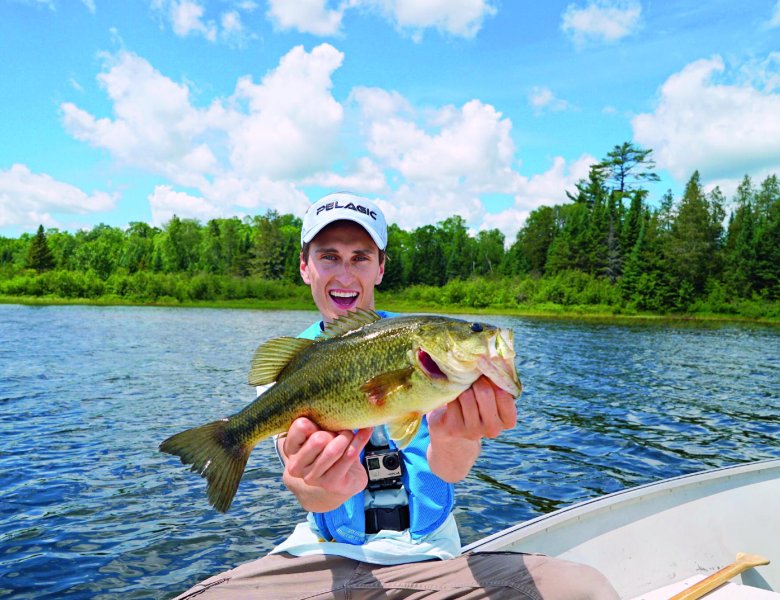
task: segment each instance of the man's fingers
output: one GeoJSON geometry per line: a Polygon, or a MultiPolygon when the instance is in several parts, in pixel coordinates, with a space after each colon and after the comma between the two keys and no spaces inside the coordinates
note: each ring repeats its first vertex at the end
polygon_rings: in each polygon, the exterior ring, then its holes
{"type": "Polygon", "coordinates": [[[467,436],[472,437],[479,434],[479,426],[481,422],[480,414],[479,401],[477,397],[477,390],[473,387],[460,395],[457,405],[451,407],[459,410],[462,424],[459,426],[467,436]]]}
{"type": "Polygon", "coordinates": [[[515,427],[517,423],[517,407],[515,403],[515,398],[509,393],[502,389],[496,389],[496,402],[498,410],[498,414],[504,429],[511,429],[515,427]]]}
{"type": "MultiPolygon", "coordinates": [[[[341,481],[347,473],[359,459],[360,453],[371,436],[372,428],[366,428],[354,433],[348,430],[333,433],[316,429],[297,450],[294,454],[289,455],[287,467],[290,474],[304,480],[308,485],[327,488],[335,482],[341,481]]],[[[301,426],[298,432],[311,431],[307,426],[301,426]]]]}
{"type": "Polygon", "coordinates": [[[351,431],[343,431],[336,434],[328,434],[332,437],[327,438],[323,435],[320,439],[316,439],[317,434],[312,435],[313,459],[305,469],[303,479],[307,484],[314,485],[327,473],[337,465],[342,458],[352,442],[353,436],[351,431]]]}
{"type": "Polygon", "coordinates": [[[320,429],[314,422],[304,417],[302,417],[295,420],[291,425],[282,443],[282,448],[284,455],[289,457],[298,453],[312,434],[320,429]]]}
{"type": "Polygon", "coordinates": [[[458,405],[462,413],[462,431],[465,437],[476,439],[478,437],[497,437],[502,431],[515,427],[517,415],[513,397],[484,376],[474,382],[471,388],[460,395],[457,402],[452,403],[448,408],[458,405]]]}
{"type": "Polygon", "coordinates": [[[492,383],[483,376],[474,383],[473,388],[479,415],[479,425],[481,433],[488,437],[493,438],[499,435],[503,429],[499,416],[496,401],[495,389],[492,383]]]}
{"type": "Polygon", "coordinates": [[[359,457],[360,453],[369,441],[373,431],[373,427],[368,427],[357,431],[354,436],[349,448],[345,454],[351,459],[359,457]]]}

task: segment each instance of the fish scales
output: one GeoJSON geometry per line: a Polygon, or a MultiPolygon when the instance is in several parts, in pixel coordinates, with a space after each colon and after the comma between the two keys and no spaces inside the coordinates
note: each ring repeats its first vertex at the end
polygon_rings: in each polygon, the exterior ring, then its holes
{"type": "Polygon", "coordinates": [[[366,400],[359,386],[378,372],[398,370],[410,366],[408,337],[415,322],[411,322],[405,327],[375,328],[370,336],[360,335],[359,331],[352,335],[321,341],[299,354],[300,366],[289,373],[282,372],[278,381],[262,397],[265,401],[252,403],[234,417],[243,433],[239,436],[242,442],[257,440],[286,431],[297,416],[307,416],[324,429],[336,429],[355,428],[369,418],[378,423],[383,421],[383,413],[366,400]],[[380,348],[380,352],[370,353],[375,348],[380,348]]]}
{"type": "Polygon", "coordinates": [[[259,383],[277,381],[252,403],[231,417],[185,431],[170,437],[160,445],[161,450],[178,456],[208,480],[208,500],[223,513],[230,507],[251,449],[263,438],[287,431],[296,418],[306,416],[326,430],[356,429],[387,423],[391,435],[402,448],[414,437],[423,414],[454,399],[483,374],[515,396],[522,390],[515,369],[511,330],[500,330],[488,324],[472,324],[448,317],[416,316],[381,319],[372,311],[359,311],[328,326],[323,339],[312,342],[293,338],[278,338],[260,346],[253,361],[250,379],[259,383]]]}

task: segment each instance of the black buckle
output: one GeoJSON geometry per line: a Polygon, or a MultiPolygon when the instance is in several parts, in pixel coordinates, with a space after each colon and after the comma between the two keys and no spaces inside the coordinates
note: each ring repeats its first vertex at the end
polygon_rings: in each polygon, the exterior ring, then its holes
{"type": "Polygon", "coordinates": [[[383,530],[387,530],[402,531],[409,528],[410,522],[409,509],[408,505],[402,505],[389,508],[374,508],[365,510],[365,532],[368,534],[373,534],[383,530]]]}

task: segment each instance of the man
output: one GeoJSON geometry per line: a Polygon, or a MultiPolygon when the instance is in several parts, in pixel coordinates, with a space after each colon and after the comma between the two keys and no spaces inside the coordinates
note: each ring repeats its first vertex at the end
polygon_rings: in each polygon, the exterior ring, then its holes
{"type": "MultiPolygon", "coordinates": [[[[284,466],[283,481],[309,515],[308,521],[297,526],[292,535],[268,556],[206,580],[180,597],[219,598],[437,598],[519,598],[553,600],[611,600],[619,597],[602,576],[591,568],[542,556],[505,553],[477,553],[460,556],[460,541],[453,513],[453,483],[464,479],[479,456],[482,437],[493,438],[516,425],[517,415],[513,397],[483,376],[451,403],[428,414],[410,445],[399,452],[382,426],[354,431],[324,431],[306,417],[295,420],[286,434],[275,441],[284,466]],[[367,457],[394,457],[398,468],[372,470],[367,457]]],[[[387,230],[384,215],[375,204],[364,198],[342,193],[326,196],[310,207],[303,220],[300,271],[322,317],[300,336],[314,339],[326,323],[356,309],[374,309],[374,290],[384,276],[387,230]]]]}

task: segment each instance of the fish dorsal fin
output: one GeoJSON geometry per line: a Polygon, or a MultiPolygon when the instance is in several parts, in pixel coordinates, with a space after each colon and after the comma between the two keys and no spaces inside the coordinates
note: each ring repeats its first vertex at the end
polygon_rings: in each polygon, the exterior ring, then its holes
{"type": "Polygon", "coordinates": [[[333,321],[326,324],[323,332],[317,337],[317,341],[339,337],[351,331],[358,329],[363,326],[376,322],[382,318],[379,314],[371,309],[358,309],[338,317],[333,321]]]}
{"type": "Polygon", "coordinates": [[[289,363],[294,358],[301,352],[312,345],[314,341],[309,339],[288,337],[280,337],[269,340],[258,347],[251,361],[249,376],[249,385],[263,385],[276,381],[280,373],[289,363]]]}
{"type": "Polygon", "coordinates": [[[404,449],[412,440],[418,432],[422,418],[421,414],[416,412],[405,415],[398,419],[387,424],[388,433],[400,449],[404,449]]]}

